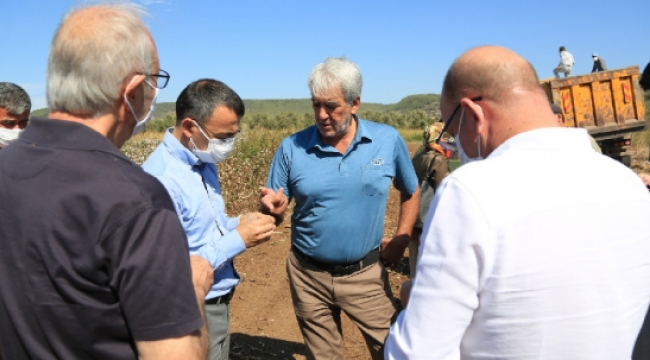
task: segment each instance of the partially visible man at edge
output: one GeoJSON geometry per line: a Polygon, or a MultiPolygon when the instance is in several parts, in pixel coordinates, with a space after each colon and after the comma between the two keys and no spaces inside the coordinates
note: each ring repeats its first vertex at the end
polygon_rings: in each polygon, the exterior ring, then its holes
{"type": "Polygon", "coordinates": [[[341,311],[345,312],[359,328],[365,339],[373,359],[382,359],[385,338],[396,311],[394,300],[384,266],[395,266],[402,258],[417,216],[420,195],[416,176],[405,144],[399,133],[393,127],[360,119],[356,115],[361,103],[362,78],[358,66],[345,58],[328,58],[312,70],[308,81],[315,118],[315,125],[284,139],[275,154],[261,200],[263,210],[281,219],[288,202],[282,191],[296,202],[291,221],[292,248],[287,261],[287,270],[295,313],[306,345],[308,359],[343,359],[343,341],[341,331],[341,311]],[[382,239],[387,199],[392,181],[401,194],[401,209],[395,237],[382,239]]]}
{"type": "Polygon", "coordinates": [[[199,255],[208,260],[214,270],[214,283],[205,299],[205,310],[210,340],[209,360],[227,360],[229,356],[230,335],[229,326],[229,304],[240,278],[235,270],[233,260],[247,248],[256,246],[269,239],[275,227],[273,217],[259,213],[251,213],[236,217],[227,217],[216,165],[227,158],[233,148],[241,119],[245,111],[244,103],[232,89],[222,82],[211,79],[200,79],[190,84],[181,92],[176,102],[176,126],[166,131],[163,141],[143,164],[143,169],[161,181],[169,193],[188,238],[190,253],[199,255]]]}
{"type": "Polygon", "coordinates": [[[212,269],[206,260],[189,256],[186,238],[169,196],[162,185],[118,150],[128,138],[143,129],[151,114],[158,90],[166,85],[169,76],[160,69],[156,48],[150,33],[140,19],[143,13],[141,7],[125,2],[118,4],[89,6],[72,11],[63,19],[52,41],[47,70],[47,102],[51,112],[48,118],[34,118],[19,139],[0,152],[0,321],[0,345],[5,359],[206,359],[207,337],[201,311],[204,298],[212,282],[212,269]]]}
{"type": "Polygon", "coordinates": [[[386,342],[386,359],[630,359],[634,343],[650,301],[650,234],[647,230],[650,196],[635,174],[621,163],[593,151],[586,129],[560,128],[532,66],[517,54],[503,47],[484,46],[471,49],[454,61],[445,78],[441,96],[441,110],[463,165],[445,179],[434,199],[425,224],[417,270],[408,305],[395,322],[386,342]]]}
{"type": "Polygon", "coordinates": [[[29,96],[23,88],[13,83],[7,82],[0,82],[0,149],[12,142],[16,140],[28,124],[31,107],[31,101],[29,96]]]}

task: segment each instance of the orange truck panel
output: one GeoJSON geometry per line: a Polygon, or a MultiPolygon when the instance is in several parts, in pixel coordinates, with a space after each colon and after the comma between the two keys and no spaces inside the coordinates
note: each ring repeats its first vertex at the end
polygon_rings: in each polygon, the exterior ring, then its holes
{"type": "Polygon", "coordinates": [[[586,128],[592,136],[598,140],[618,137],[625,133],[645,130],[646,126],[643,92],[638,82],[640,73],[637,65],[620,69],[558,79],[553,78],[542,80],[541,83],[550,101],[560,106],[563,112],[566,126],[586,128]]]}

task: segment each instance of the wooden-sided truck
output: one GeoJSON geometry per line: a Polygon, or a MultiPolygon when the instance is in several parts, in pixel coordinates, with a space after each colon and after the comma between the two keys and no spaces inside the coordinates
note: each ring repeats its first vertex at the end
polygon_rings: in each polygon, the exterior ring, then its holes
{"type": "Polygon", "coordinates": [[[553,78],[542,80],[541,84],[547,94],[549,101],[560,106],[563,113],[565,126],[578,127],[587,129],[589,133],[599,144],[604,154],[620,161],[629,166],[633,152],[631,148],[631,132],[646,130],[644,99],[644,93],[638,82],[640,75],[638,66],[624,68],[558,79],[553,78]]]}

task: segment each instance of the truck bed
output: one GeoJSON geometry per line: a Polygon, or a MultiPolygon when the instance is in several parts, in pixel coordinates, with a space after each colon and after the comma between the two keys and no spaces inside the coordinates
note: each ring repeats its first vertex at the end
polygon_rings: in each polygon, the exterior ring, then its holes
{"type": "Polygon", "coordinates": [[[565,126],[586,128],[597,141],[619,138],[636,131],[646,130],[645,112],[643,92],[638,83],[640,75],[638,66],[624,68],[558,79],[553,78],[542,80],[541,84],[547,94],[549,101],[559,105],[562,109],[564,116],[565,126]]]}

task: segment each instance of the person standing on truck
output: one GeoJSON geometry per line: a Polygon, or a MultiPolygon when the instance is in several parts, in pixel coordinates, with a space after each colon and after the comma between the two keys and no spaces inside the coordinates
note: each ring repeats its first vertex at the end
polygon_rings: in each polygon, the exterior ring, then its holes
{"type": "Polygon", "coordinates": [[[234,259],[248,248],[256,246],[268,240],[275,228],[274,219],[270,216],[259,213],[246,214],[240,217],[227,217],[216,164],[225,160],[232,150],[240,127],[240,121],[245,111],[244,103],[232,89],[222,82],[211,79],[200,79],[188,85],[179,95],[176,102],[176,125],[166,131],[162,142],[143,164],[143,169],[158,179],[165,187],[174,201],[174,206],[188,238],[190,253],[199,255],[208,260],[214,270],[214,283],[205,299],[205,310],[210,340],[209,360],[225,360],[229,358],[230,341],[229,318],[229,304],[240,278],[234,267],[234,259]]]}
{"type": "Polygon", "coordinates": [[[186,238],[169,195],[161,184],[118,150],[131,137],[143,129],[151,116],[158,91],[166,86],[169,75],[160,69],[155,42],[141,18],[145,13],[140,6],[125,2],[77,8],[64,17],[52,39],[47,68],[47,102],[50,113],[48,118],[33,118],[18,140],[0,151],[0,297],[0,348],[5,359],[204,359],[207,354],[207,336],[202,315],[203,300],[214,278],[209,263],[198,256],[189,256],[186,238]]]}
{"type": "Polygon", "coordinates": [[[571,75],[574,64],[574,59],[573,55],[566,50],[564,46],[559,47],[560,58],[560,62],[554,70],[555,77],[558,79],[560,78],[559,73],[564,73],[565,78],[571,75]]]}
{"type": "Polygon", "coordinates": [[[383,359],[384,342],[396,310],[385,266],[395,267],[402,258],[417,216],[420,196],[418,183],[405,142],[394,127],[357,118],[357,112],[361,103],[362,77],[357,65],[345,58],[328,58],[313,68],[308,81],[316,124],[284,139],[275,154],[269,173],[266,188],[261,188],[264,210],[280,219],[288,201],[279,202],[284,190],[289,198],[296,199],[291,222],[292,247],[287,262],[287,270],[294,309],[307,349],[307,359],[344,359],[343,339],[341,331],[341,311],[345,312],[356,324],[366,340],[372,359],[383,359]],[[383,237],[387,199],[392,182],[401,194],[401,208],[396,234],[392,237],[383,237]]]}
{"type": "Polygon", "coordinates": [[[31,107],[31,101],[29,96],[23,88],[13,83],[7,82],[0,82],[0,149],[12,142],[16,140],[28,124],[31,107]]]}
{"type": "Polygon", "coordinates": [[[594,62],[593,67],[591,72],[593,73],[599,71],[607,71],[607,68],[605,60],[596,53],[592,53],[592,58],[594,62]]]}
{"type": "Polygon", "coordinates": [[[593,151],[585,129],[559,127],[532,65],[516,53],[498,46],[483,46],[469,50],[453,62],[443,82],[440,107],[447,128],[455,143],[440,142],[443,148],[457,149],[462,165],[445,179],[436,194],[424,227],[417,272],[407,306],[395,322],[386,341],[385,359],[556,359],[575,358],[600,360],[628,359],[650,301],[650,233],[647,229],[650,195],[634,172],[620,163],[593,151]]]}

